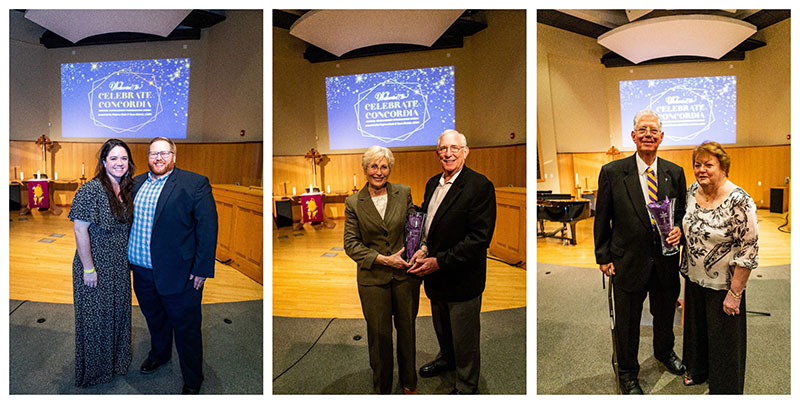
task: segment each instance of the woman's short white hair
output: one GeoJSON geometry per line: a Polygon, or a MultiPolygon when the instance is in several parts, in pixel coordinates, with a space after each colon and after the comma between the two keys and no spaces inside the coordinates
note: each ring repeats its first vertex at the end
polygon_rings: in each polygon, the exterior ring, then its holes
{"type": "Polygon", "coordinates": [[[392,168],[395,160],[391,150],[385,147],[375,145],[368,148],[362,156],[362,166],[365,172],[370,163],[382,159],[380,158],[385,158],[387,162],[390,172],[392,168]]]}
{"type": "Polygon", "coordinates": [[[441,140],[445,135],[450,134],[454,134],[458,135],[459,138],[461,143],[460,146],[465,147],[467,147],[467,141],[465,135],[455,130],[451,129],[448,129],[443,132],[440,135],[437,139],[437,148],[441,141],[441,140]]]}

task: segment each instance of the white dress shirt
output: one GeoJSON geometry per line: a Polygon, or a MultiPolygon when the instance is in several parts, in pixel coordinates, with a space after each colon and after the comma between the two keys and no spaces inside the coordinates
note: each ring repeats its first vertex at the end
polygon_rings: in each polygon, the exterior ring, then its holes
{"type": "Polygon", "coordinates": [[[446,183],[444,179],[444,174],[440,177],[439,182],[431,197],[431,201],[428,205],[427,214],[424,226],[424,234],[427,235],[431,223],[440,205],[453,183],[460,173],[461,169],[457,173],[452,176],[446,183]]]}

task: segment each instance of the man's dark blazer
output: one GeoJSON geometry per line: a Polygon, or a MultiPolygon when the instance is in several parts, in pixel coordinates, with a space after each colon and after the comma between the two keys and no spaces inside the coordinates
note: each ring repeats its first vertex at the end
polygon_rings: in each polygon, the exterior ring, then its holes
{"type": "MultiPolygon", "coordinates": [[[[153,267],[153,275],[158,292],[165,295],[183,292],[191,275],[209,278],[214,277],[215,255],[218,227],[217,211],[208,178],[192,172],[174,168],[165,183],[158,200],[154,216],[150,248],[153,267]]],[[[147,178],[148,172],[134,177],[133,192],[134,196],[147,178]]]]}
{"type": "MultiPolygon", "coordinates": [[[[438,208],[428,230],[426,241],[429,256],[437,258],[439,269],[423,278],[426,294],[432,300],[448,302],[457,302],[470,300],[480,295],[485,290],[487,252],[494,230],[496,218],[496,199],[493,184],[483,175],[463,166],[462,170],[451,186],[438,208]]],[[[426,185],[422,208],[425,213],[442,174],[430,178],[426,185]]]]}
{"type": "MultiPolygon", "coordinates": [[[[679,289],[678,266],[679,254],[667,257],[662,255],[660,245],[654,241],[654,231],[645,204],[644,196],[637,171],[636,155],[603,165],[599,176],[594,229],[595,252],[597,264],[614,263],[615,270],[614,285],[628,292],[636,292],[646,289],[651,272],[655,270],[662,286],[679,289]]],[[[667,197],[675,203],[674,218],[674,225],[680,227],[686,208],[686,182],[683,168],[662,158],[657,159],[658,201],[662,201],[667,197]]]]}

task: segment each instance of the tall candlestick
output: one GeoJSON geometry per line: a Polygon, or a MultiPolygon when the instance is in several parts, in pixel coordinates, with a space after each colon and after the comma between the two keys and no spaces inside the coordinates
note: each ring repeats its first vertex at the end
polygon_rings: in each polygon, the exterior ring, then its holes
{"type": "Polygon", "coordinates": [[[81,168],[81,173],[83,177],[85,174],[85,167],[84,163],[82,163],[81,168]]]}

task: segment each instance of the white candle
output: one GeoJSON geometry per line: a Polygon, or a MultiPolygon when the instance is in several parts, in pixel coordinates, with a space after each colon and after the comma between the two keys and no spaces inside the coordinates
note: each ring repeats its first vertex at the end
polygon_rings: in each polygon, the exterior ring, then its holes
{"type": "Polygon", "coordinates": [[[24,179],[24,174],[21,170],[20,172],[20,181],[23,181],[24,179]]]}
{"type": "Polygon", "coordinates": [[[295,195],[296,195],[296,187],[292,187],[292,194],[295,195]]]}
{"type": "Polygon", "coordinates": [[[579,185],[579,177],[577,172],[575,175],[576,183],[576,187],[580,186],[579,185]]]}
{"type": "Polygon", "coordinates": [[[354,174],[353,178],[354,180],[354,187],[357,187],[356,175],[354,174]]]}
{"type": "Polygon", "coordinates": [[[310,184],[309,189],[309,193],[313,192],[314,189],[313,184],[310,184]]]}
{"type": "Polygon", "coordinates": [[[58,179],[58,174],[56,171],[54,174],[54,175],[55,178],[53,179],[57,181],[58,179]]]}
{"type": "Polygon", "coordinates": [[[85,168],[84,163],[82,163],[81,168],[81,173],[83,177],[85,174],[85,168]]]}
{"type": "Polygon", "coordinates": [[[41,178],[41,175],[40,170],[37,170],[36,178],[39,179],[41,178]]]}
{"type": "Polygon", "coordinates": [[[331,193],[330,186],[331,185],[327,185],[327,193],[331,194],[329,193],[331,193]]]}

